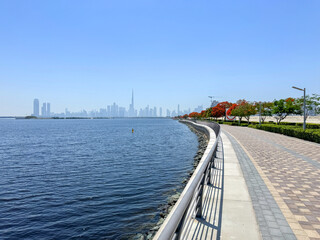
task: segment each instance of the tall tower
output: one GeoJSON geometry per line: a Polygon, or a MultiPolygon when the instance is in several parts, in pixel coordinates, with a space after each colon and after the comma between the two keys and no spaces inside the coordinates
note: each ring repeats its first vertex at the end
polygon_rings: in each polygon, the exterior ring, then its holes
{"type": "Polygon", "coordinates": [[[34,99],[33,104],[33,116],[39,117],[39,100],[38,99],[34,99]]]}
{"type": "Polygon", "coordinates": [[[134,93],[132,88],[132,99],[131,104],[130,104],[128,113],[129,117],[135,117],[134,101],[134,93]]]}

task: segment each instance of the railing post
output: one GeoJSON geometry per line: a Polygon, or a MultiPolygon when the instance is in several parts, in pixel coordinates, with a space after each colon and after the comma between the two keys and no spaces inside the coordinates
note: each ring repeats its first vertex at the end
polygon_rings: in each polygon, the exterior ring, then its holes
{"type": "Polygon", "coordinates": [[[204,183],[206,175],[205,171],[203,174],[203,175],[200,185],[200,190],[197,197],[197,199],[199,195],[200,197],[196,207],[196,218],[201,218],[202,216],[202,205],[203,195],[204,183]]]}

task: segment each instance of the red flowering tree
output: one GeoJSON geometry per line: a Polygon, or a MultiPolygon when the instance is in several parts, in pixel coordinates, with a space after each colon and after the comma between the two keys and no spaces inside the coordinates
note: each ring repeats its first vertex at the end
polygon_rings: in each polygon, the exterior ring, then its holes
{"type": "Polygon", "coordinates": [[[196,112],[193,112],[189,114],[189,117],[195,119],[200,117],[200,114],[196,112]]]}
{"type": "Polygon", "coordinates": [[[218,108],[223,109],[224,112],[222,116],[219,117],[223,117],[224,115],[226,121],[226,109],[230,108],[232,105],[232,103],[225,101],[226,102],[222,102],[218,103],[216,107],[220,107],[218,108]]]}
{"type": "Polygon", "coordinates": [[[220,117],[223,117],[225,114],[225,108],[221,107],[223,106],[218,106],[218,105],[212,108],[211,109],[211,117],[215,118],[216,119],[220,117]]]}
{"type": "Polygon", "coordinates": [[[236,116],[232,114],[232,111],[239,105],[237,104],[232,104],[230,108],[228,109],[227,114],[227,115],[232,116],[236,116]]]}
{"type": "Polygon", "coordinates": [[[200,111],[202,112],[199,114],[201,118],[206,118],[207,117],[207,113],[206,110],[202,110],[204,111],[200,111]]]}

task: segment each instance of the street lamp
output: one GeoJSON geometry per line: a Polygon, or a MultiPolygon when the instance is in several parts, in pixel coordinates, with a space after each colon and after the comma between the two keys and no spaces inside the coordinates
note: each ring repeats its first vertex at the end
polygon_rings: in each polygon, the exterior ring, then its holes
{"type": "Polygon", "coordinates": [[[306,130],[306,99],[305,101],[306,93],[306,88],[303,88],[303,89],[293,86],[291,87],[293,88],[304,92],[304,100],[303,107],[304,115],[303,130],[306,130]]]}
{"type": "Polygon", "coordinates": [[[210,108],[212,106],[213,98],[215,96],[207,96],[211,99],[211,103],[210,108]]]}
{"type": "Polygon", "coordinates": [[[261,127],[261,110],[262,104],[260,100],[259,105],[259,124],[261,127]]]}

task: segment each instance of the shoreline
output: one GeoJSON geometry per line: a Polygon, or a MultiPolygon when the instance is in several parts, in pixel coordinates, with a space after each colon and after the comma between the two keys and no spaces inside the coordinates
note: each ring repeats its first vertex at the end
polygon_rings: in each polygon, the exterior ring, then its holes
{"type": "Polygon", "coordinates": [[[187,177],[183,179],[181,183],[183,185],[176,188],[178,189],[172,190],[176,192],[172,195],[168,197],[168,199],[167,203],[159,206],[160,213],[159,214],[160,218],[157,223],[153,224],[153,227],[150,228],[150,230],[144,233],[139,233],[135,235],[132,239],[137,240],[149,240],[153,238],[172,209],[175,204],[178,200],[183,190],[187,184],[193,173],[197,167],[206,149],[208,143],[208,139],[207,136],[190,125],[182,122],[184,124],[197,136],[198,144],[198,149],[194,157],[193,158],[193,165],[192,169],[188,171],[187,176],[187,177]]]}

